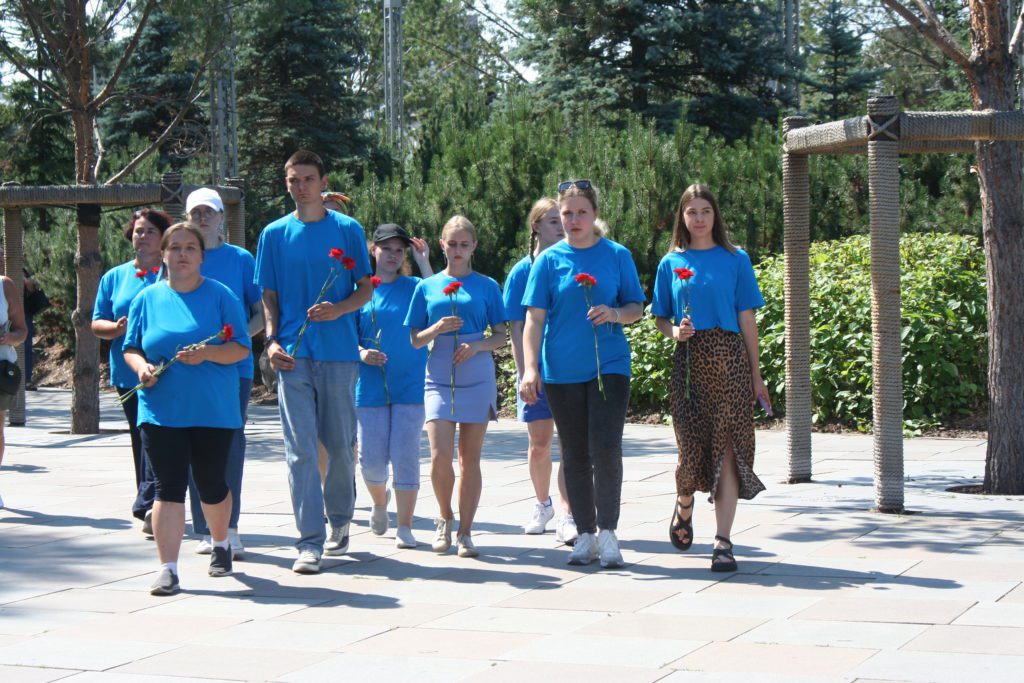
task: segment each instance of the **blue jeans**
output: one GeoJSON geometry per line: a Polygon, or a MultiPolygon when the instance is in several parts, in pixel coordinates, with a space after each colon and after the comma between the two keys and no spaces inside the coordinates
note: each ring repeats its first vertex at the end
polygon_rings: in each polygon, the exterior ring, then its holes
{"type": "Polygon", "coordinates": [[[356,433],[355,388],[358,377],[358,361],[316,361],[300,357],[291,371],[278,371],[278,397],[293,509],[300,538],[295,546],[300,550],[311,550],[322,553],[326,535],[324,520],[325,512],[332,527],[340,527],[350,522],[353,516],[356,496],[354,449],[356,433]],[[321,483],[318,465],[317,439],[324,445],[328,455],[325,480],[321,483]]]}
{"type": "MultiPolygon", "coordinates": [[[[235,431],[228,454],[225,475],[232,497],[232,510],[229,522],[229,528],[237,530],[241,506],[241,488],[244,466],[246,443],[244,431],[253,380],[249,378],[239,378],[240,389],[239,396],[243,426],[235,431]]],[[[192,527],[195,534],[205,536],[210,534],[202,509],[200,498],[194,479],[190,470],[188,484],[189,498],[192,515],[192,527]]]]}

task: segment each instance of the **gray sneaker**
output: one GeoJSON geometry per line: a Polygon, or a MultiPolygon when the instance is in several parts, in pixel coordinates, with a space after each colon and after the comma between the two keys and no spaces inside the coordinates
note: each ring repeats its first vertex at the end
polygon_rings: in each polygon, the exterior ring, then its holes
{"type": "Polygon", "coordinates": [[[432,550],[439,554],[447,552],[451,546],[452,542],[452,535],[453,519],[447,519],[437,518],[434,520],[436,529],[435,536],[432,542],[432,550]]]}
{"type": "Polygon", "coordinates": [[[169,596],[178,593],[180,589],[179,581],[177,575],[168,568],[162,568],[160,573],[152,585],[150,590],[150,594],[156,596],[169,596]]]}
{"type": "Polygon", "coordinates": [[[370,521],[370,528],[373,534],[379,536],[384,535],[387,531],[389,526],[388,507],[391,497],[391,491],[389,488],[386,493],[386,501],[382,506],[372,505],[370,521]]]}
{"type": "Polygon", "coordinates": [[[347,553],[349,546],[349,528],[350,524],[347,523],[341,526],[331,528],[331,533],[324,545],[324,555],[341,555],[347,553]]]}
{"type": "Polygon", "coordinates": [[[568,564],[573,565],[587,565],[597,559],[598,553],[598,549],[597,540],[594,534],[588,533],[581,533],[576,540],[569,557],[568,564]]]}
{"type": "Polygon", "coordinates": [[[307,549],[299,550],[299,556],[293,564],[293,572],[300,574],[316,574],[320,572],[320,554],[313,550],[307,549]]]}
{"type": "Polygon", "coordinates": [[[153,535],[152,517],[153,515],[152,510],[148,510],[145,514],[142,529],[142,533],[148,538],[152,539],[154,534],[153,535]]]}
{"type": "Polygon", "coordinates": [[[214,577],[227,576],[232,573],[232,554],[230,548],[225,548],[217,546],[212,546],[211,557],[208,572],[209,576],[214,577]]]}

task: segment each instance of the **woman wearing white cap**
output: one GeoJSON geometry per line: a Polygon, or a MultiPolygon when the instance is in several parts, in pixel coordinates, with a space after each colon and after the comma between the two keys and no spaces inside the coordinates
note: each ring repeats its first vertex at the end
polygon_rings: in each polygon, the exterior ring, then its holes
{"type": "MultiPolygon", "coordinates": [[[[202,275],[220,282],[229,288],[249,314],[249,334],[254,334],[262,330],[261,290],[254,282],[255,259],[246,249],[225,242],[221,230],[224,223],[223,202],[218,193],[211,188],[201,188],[192,192],[186,199],[186,217],[203,235],[205,255],[201,268],[202,275]]],[[[244,426],[253,379],[253,358],[251,354],[237,365],[240,383],[239,398],[243,427],[235,432],[228,458],[226,476],[232,495],[233,507],[229,523],[229,539],[233,557],[238,560],[244,553],[244,547],[238,533],[238,524],[241,505],[241,487],[246,446],[244,426]]],[[[200,554],[212,553],[212,541],[194,482],[190,479],[190,500],[192,509],[193,531],[203,537],[195,551],[200,554]]]]}

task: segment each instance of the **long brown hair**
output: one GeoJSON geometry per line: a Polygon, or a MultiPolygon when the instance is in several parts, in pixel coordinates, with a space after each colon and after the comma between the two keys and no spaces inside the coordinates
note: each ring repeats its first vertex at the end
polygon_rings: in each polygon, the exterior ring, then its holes
{"type": "Polygon", "coordinates": [[[528,226],[531,232],[530,238],[529,253],[532,262],[535,257],[535,252],[537,245],[538,230],[535,227],[543,218],[546,213],[552,209],[557,209],[559,205],[555,199],[548,197],[543,197],[534,203],[528,215],[528,226]]]}
{"type": "Polygon", "coordinates": [[[691,184],[682,194],[679,200],[675,216],[672,239],[671,250],[677,249],[684,250],[688,249],[690,244],[690,234],[685,224],[684,213],[687,204],[694,199],[698,198],[706,200],[711,205],[714,215],[712,230],[712,237],[715,243],[733,253],[737,252],[736,247],[730,240],[715,196],[707,186],[702,184],[691,184]]]}

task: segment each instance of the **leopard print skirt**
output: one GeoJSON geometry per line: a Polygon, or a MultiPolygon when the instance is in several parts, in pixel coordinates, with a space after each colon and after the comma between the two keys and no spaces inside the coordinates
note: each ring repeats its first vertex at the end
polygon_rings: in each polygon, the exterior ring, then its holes
{"type": "Polygon", "coordinates": [[[739,479],[739,498],[751,499],[766,488],[753,471],[755,444],[752,397],[752,379],[748,356],[740,334],[715,328],[699,331],[686,343],[678,342],[674,353],[670,392],[671,410],[679,454],[676,472],[677,496],[691,496],[696,491],[709,492],[709,501],[713,502],[717,491],[723,459],[730,443],[734,451],[739,479]],[[689,345],[690,399],[686,398],[687,345],[689,345]]]}

